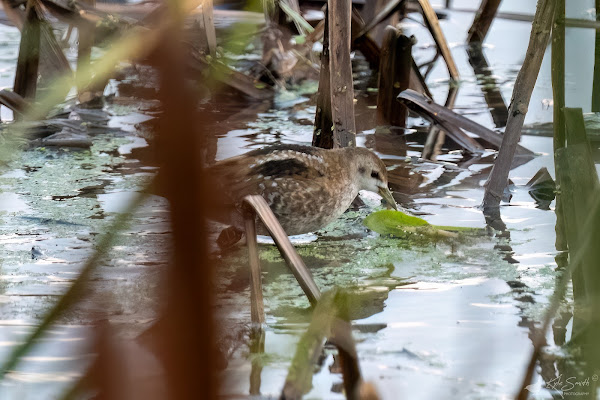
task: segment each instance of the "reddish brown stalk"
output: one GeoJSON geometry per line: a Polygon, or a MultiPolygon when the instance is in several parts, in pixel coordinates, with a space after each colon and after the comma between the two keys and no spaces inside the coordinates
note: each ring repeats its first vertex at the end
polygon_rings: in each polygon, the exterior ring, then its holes
{"type": "MultiPolygon", "coordinates": [[[[167,326],[160,341],[165,355],[165,367],[168,385],[168,399],[216,399],[218,384],[216,369],[217,352],[215,346],[215,327],[212,313],[213,295],[212,291],[213,267],[208,261],[204,219],[208,211],[205,204],[206,189],[203,184],[200,151],[201,139],[206,121],[201,121],[196,111],[196,99],[185,81],[185,63],[180,30],[174,27],[164,35],[164,39],[152,57],[153,62],[160,74],[160,90],[159,97],[164,111],[158,133],[158,145],[162,161],[162,185],[170,204],[174,246],[172,262],[167,273],[167,292],[164,318],[167,326]]],[[[174,23],[173,27],[183,25],[174,23]]]]}

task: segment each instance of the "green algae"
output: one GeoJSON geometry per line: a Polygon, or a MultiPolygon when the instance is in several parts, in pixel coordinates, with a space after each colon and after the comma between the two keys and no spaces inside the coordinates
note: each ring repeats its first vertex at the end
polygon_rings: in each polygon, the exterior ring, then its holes
{"type": "MultiPolygon", "coordinates": [[[[0,175],[0,185],[3,191],[14,193],[27,204],[28,210],[19,212],[0,212],[0,274],[5,277],[0,292],[13,295],[3,306],[3,314],[6,318],[27,319],[44,314],[55,300],[54,294],[60,294],[79,272],[83,263],[96,246],[98,234],[105,231],[114,216],[106,210],[98,196],[107,193],[136,193],[153,178],[151,173],[136,173],[134,162],[118,152],[119,147],[132,141],[123,133],[113,130],[93,137],[93,146],[88,150],[73,150],[57,148],[35,148],[18,152],[5,167],[12,173],[0,175]],[[32,250],[35,245],[41,252],[38,258],[33,259],[32,250]],[[123,179],[123,172],[128,172],[127,179],[123,179]],[[53,296],[39,296],[50,292],[53,296]]],[[[102,302],[111,305],[113,315],[149,313],[154,309],[153,278],[136,280],[136,290],[131,290],[131,284],[119,275],[124,267],[164,265],[163,237],[154,233],[168,232],[168,228],[156,228],[157,219],[166,219],[166,204],[160,204],[164,213],[157,213],[158,209],[138,212],[135,217],[135,226],[129,231],[117,234],[115,238],[116,246],[108,257],[102,259],[102,266],[116,267],[119,272],[107,279],[108,269],[100,271],[95,285],[102,302]],[[104,279],[119,281],[111,284],[111,294],[104,294],[104,279]],[[135,305],[146,308],[142,311],[136,310],[135,305]]],[[[80,312],[66,318],[80,323],[82,316],[80,312]]],[[[142,270],[136,269],[134,273],[139,276],[142,270]]]]}
{"type": "MultiPolygon", "coordinates": [[[[487,238],[473,238],[465,242],[448,244],[417,240],[409,240],[383,237],[367,237],[328,241],[326,236],[322,236],[318,241],[297,246],[297,251],[310,269],[318,286],[324,291],[342,286],[357,295],[356,307],[352,307],[351,315],[357,320],[382,311],[389,292],[399,287],[416,281],[453,282],[484,276],[508,281],[518,279],[520,275],[511,264],[504,260],[487,238]]],[[[306,322],[309,314],[310,304],[280,255],[276,247],[272,245],[261,245],[259,254],[263,271],[263,293],[269,314],[282,324],[306,322]]],[[[231,268],[219,278],[225,279],[235,273],[236,267],[244,274],[246,259],[245,248],[240,250],[222,261],[231,268]]]]}

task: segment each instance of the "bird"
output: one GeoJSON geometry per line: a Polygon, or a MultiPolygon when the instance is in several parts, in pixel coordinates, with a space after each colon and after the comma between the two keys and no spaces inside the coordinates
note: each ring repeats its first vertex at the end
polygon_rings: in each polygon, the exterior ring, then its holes
{"type": "MultiPolygon", "coordinates": [[[[398,209],[388,186],[386,166],[376,154],[366,148],[358,147],[351,147],[328,149],[302,145],[274,145],[251,151],[235,157],[219,161],[207,168],[206,175],[210,186],[218,189],[221,194],[220,198],[209,205],[213,219],[231,226],[240,233],[243,229],[242,199],[248,195],[259,195],[263,197],[288,235],[295,235],[317,231],[336,219],[348,209],[361,189],[379,194],[391,208],[398,209]]],[[[266,228],[260,222],[257,226],[257,234],[268,235],[266,228]]],[[[209,196],[215,200],[219,196],[209,196]]]]}

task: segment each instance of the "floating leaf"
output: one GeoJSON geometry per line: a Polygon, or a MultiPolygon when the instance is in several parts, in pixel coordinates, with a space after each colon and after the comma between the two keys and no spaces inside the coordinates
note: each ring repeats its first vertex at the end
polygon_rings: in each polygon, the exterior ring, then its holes
{"type": "Polygon", "coordinates": [[[423,219],[403,213],[403,212],[392,210],[381,210],[367,216],[364,221],[365,226],[374,231],[382,235],[405,236],[407,233],[412,234],[416,233],[431,236],[448,237],[453,238],[458,237],[457,233],[451,231],[471,232],[476,231],[482,231],[477,228],[444,226],[439,226],[431,225],[423,219]]]}

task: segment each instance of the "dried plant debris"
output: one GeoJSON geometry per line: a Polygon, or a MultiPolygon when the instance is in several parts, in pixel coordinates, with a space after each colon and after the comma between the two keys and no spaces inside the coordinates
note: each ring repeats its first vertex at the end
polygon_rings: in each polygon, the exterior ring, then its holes
{"type": "Polygon", "coordinates": [[[529,193],[540,209],[549,210],[550,204],[555,199],[556,185],[545,166],[537,172],[525,186],[527,187],[529,193]]]}
{"type": "MultiPolygon", "coordinates": [[[[484,148],[463,131],[468,131],[475,134],[480,138],[491,145],[495,149],[499,149],[502,143],[502,135],[487,128],[463,116],[458,114],[447,108],[437,104],[429,98],[413,90],[409,89],[399,93],[398,99],[406,104],[408,108],[427,119],[436,123],[443,129],[456,141],[467,150],[473,153],[481,152],[484,148]]],[[[533,152],[519,145],[516,150],[516,155],[529,156],[533,156],[533,152]]]]}

